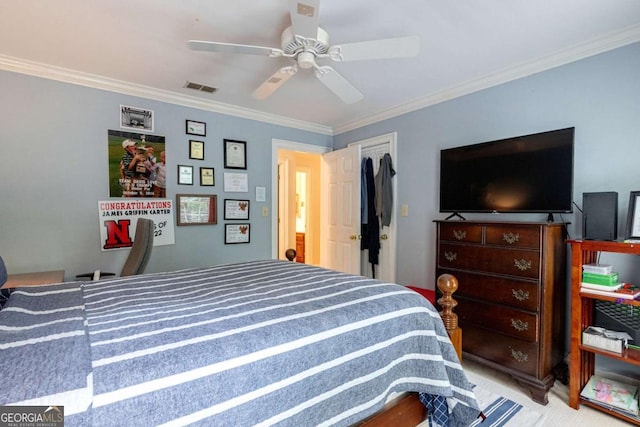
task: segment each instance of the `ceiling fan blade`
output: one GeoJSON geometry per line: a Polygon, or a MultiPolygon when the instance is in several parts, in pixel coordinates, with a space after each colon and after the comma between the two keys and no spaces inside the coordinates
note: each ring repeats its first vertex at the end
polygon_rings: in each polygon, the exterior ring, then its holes
{"type": "Polygon", "coordinates": [[[315,74],[319,80],[345,103],[350,104],[354,103],[363,99],[363,94],[361,93],[352,85],[331,67],[327,66],[316,67],[315,74]]]}
{"type": "Polygon", "coordinates": [[[415,56],[419,53],[420,47],[420,40],[419,36],[409,36],[407,37],[393,38],[335,45],[329,48],[328,54],[334,61],[349,61],[409,57],[415,56]]]}
{"type": "Polygon", "coordinates": [[[317,39],[318,31],[319,20],[318,16],[319,0],[290,0],[290,12],[293,34],[310,39],[317,39]]]}
{"type": "Polygon", "coordinates": [[[205,51],[225,53],[259,55],[273,57],[279,57],[284,55],[283,51],[277,48],[237,44],[206,41],[192,40],[188,40],[187,45],[190,49],[200,51],[205,51]]]}
{"type": "Polygon", "coordinates": [[[297,72],[297,66],[294,65],[281,68],[258,87],[251,95],[256,99],[261,100],[265,99],[275,92],[278,89],[290,78],[297,72]]]}

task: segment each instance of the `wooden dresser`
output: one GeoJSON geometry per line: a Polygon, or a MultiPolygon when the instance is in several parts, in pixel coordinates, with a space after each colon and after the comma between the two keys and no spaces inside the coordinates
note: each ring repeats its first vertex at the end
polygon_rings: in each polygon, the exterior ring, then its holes
{"type": "Polygon", "coordinates": [[[458,278],[459,286],[456,295],[458,306],[455,310],[459,317],[459,323],[463,330],[463,357],[505,372],[529,389],[533,400],[542,404],[548,403],[547,393],[555,381],[554,368],[563,363],[565,337],[566,267],[565,223],[437,221],[437,246],[436,277],[448,272],[458,278]]]}

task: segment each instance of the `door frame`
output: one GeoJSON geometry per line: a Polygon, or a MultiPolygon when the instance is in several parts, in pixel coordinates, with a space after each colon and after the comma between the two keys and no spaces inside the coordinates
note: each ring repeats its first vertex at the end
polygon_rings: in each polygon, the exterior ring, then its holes
{"type": "Polygon", "coordinates": [[[291,141],[273,138],[272,143],[271,184],[272,192],[271,221],[272,251],[271,255],[273,259],[278,259],[278,205],[279,199],[277,194],[278,184],[278,150],[283,149],[283,150],[296,151],[307,153],[323,154],[332,151],[332,147],[327,147],[291,141]]]}

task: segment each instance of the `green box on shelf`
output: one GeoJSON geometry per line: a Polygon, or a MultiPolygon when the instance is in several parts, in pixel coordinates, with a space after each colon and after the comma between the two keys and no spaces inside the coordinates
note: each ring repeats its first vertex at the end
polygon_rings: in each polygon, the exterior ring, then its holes
{"type": "Polygon", "coordinates": [[[615,285],[619,283],[618,277],[618,273],[604,274],[600,274],[585,272],[583,272],[582,282],[604,285],[615,285]]]}

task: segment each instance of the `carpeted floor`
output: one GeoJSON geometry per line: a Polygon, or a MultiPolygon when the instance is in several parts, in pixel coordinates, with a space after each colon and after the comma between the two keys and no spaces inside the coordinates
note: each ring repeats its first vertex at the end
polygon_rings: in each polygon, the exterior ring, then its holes
{"type": "Polygon", "coordinates": [[[484,420],[479,419],[470,427],[534,427],[543,426],[544,415],[507,398],[494,393],[482,386],[476,386],[475,391],[480,407],[483,408],[484,420]]]}
{"type": "MultiPolygon", "coordinates": [[[[483,411],[484,419],[479,418],[469,427],[538,427],[543,426],[544,417],[541,413],[513,401],[492,391],[495,385],[483,378],[477,376],[476,381],[482,384],[473,387],[479,404],[483,411]]],[[[429,427],[428,421],[425,421],[417,427],[429,427]]]]}
{"type": "MultiPolygon", "coordinates": [[[[549,402],[546,406],[539,404],[530,399],[528,391],[507,375],[492,369],[484,367],[476,363],[462,360],[463,365],[470,381],[477,386],[479,390],[485,390],[492,394],[504,397],[542,416],[538,424],[519,424],[509,423],[504,425],[508,427],[528,427],[532,426],[553,427],[599,427],[628,426],[629,424],[607,414],[582,405],[578,411],[568,406],[568,387],[557,380],[547,395],[549,402]]],[[[485,427],[485,424],[478,424],[479,427],[485,427]]]]}

